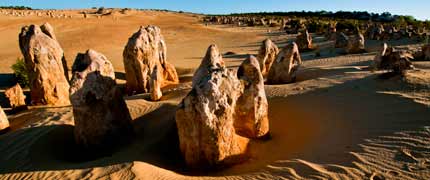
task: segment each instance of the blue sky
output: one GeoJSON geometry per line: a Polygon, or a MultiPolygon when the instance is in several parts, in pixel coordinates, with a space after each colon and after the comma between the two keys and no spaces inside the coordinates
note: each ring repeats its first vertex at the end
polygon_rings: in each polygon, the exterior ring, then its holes
{"type": "Polygon", "coordinates": [[[350,11],[386,12],[390,12],[394,14],[405,15],[411,15],[421,20],[430,19],[430,0],[341,0],[72,0],[1,0],[0,6],[17,5],[29,6],[34,8],[47,9],[53,8],[58,9],[68,9],[98,7],[102,6],[106,7],[131,8],[157,9],[181,10],[190,12],[216,14],[243,12],[278,11],[299,11],[303,10],[310,11],[320,10],[335,11],[341,10],[350,11]]]}

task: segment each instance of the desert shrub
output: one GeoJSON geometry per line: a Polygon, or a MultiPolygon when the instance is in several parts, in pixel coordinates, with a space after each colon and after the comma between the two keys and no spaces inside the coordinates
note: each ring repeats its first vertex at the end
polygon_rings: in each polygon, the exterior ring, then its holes
{"type": "Polygon", "coordinates": [[[17,58],[17,59],[16,63],[11,66],[11,67],[14,72],[15,78],[16,78],[18,83],[19,83],[21,87],[28,87],[29,85],[29,79],[28,72],[26,68],[24,60],[21,58],[17,58]]]}

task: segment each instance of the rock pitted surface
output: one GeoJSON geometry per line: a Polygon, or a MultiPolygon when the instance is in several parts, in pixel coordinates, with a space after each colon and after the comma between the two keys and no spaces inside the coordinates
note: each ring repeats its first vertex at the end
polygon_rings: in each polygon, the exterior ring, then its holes
{"type": "Polygon", "coordinates": [[[294,81],[296,77],[296,72],[302,63],[301,58],[298,47],[294,42],[289,44],[285,47],[282,50],[278,55],[276,60],[272,65],[267,78],[267,82],[271,84],[276,84],[289,83],[294,81]]]}
{"type": "Polygon", "coordinates": [[[193,168],[212,167],[237,162],[237,158],[245,154],[248,141],[248,139],[239,136],[235,133],[234,122],[237,99],[242,95],[243,90],[243,86],[240,80],[238,80],[235,73],[226,69],[218,49],[215,45],[211,45],[208,50],[199,68],[195,73],[191,92],[180,103],[176,113],[176,121],[177,125],[181,151],[187,164],[193,168]]]}
{"type": "Polygon", "coordinates": [[[267,77],[269,71],[272,65],[275,60],[278,53],[279,53],[279,49],[278,48],[270,39],[267,39],[263,41],[263,42],[258,53],[257,58],[259,62],[259,64],[263,77],[267,77]]]}
{"type": "Polygon", "coordinates": [[[237,75],[244,85],[244,92],[239,98],[237,102],[236,112],[236,116],[234,124],[236,129],[236,133],[242,136],[250,138],[259,138],[264,136],[268,134],[269,130],[268,109],[268,104],[265,92],[264,85],[264,80],[262,75],[260,71],[259,65],[257,60],[254,56],[250,56],[242,63],[238,70],[237,75]]]}
{"type": "Polygon", "coordinates": [[[167,50],[165,42],[160,29],[155,26],[148,26],[146,27],[142,27],[130,37],[126,46],[123,52],[123,57],[126,76],[126,87],[128,94],[143,93],[150,92],[150,88],[151,76],[156,66],[158,66],[158,70],[162,76],[159,80],[162,86],[173,83],[179,83],[179,79],[176,70],[173,65],[167,62],[167,50]]]}
{"type": "Polygon", "coordinates": [[[19,45],[24,58],[29,77],[31,94],[31,104],[54,105],[70,105],[68,89],[69,91],[69,85],[67,77],[67,70],[64,57],[64,53],[58,42],[54,38],[52,30],[47,25],[43,25],[44,32],[37,24],[23,27],[19,36],[19,45]],[[49,34],[45,34],[46,31],[49,34]]]}

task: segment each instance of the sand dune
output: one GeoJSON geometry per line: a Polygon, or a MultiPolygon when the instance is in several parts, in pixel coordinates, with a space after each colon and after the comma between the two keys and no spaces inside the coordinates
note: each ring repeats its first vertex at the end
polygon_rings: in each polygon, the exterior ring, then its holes
{"type": "MultiPolygon", "coordinates": [[[[57,36],[65,51],[70,66],[76,53],[90,47],[103,52],[112,62],[119,73],[123,73],[122,50],[128,37],[141,25],[154,24],[161,26],[168,48],[168,60],[176,66],[181,77],[181,84],[163,89],[163,99],[158,102],[148,102],[149,94],[125,97],[137,135],[133,142],[98,156],[86,155],[77,148],[73,139],[73,116],[71,107],[33,107],[29,110],[9,116],[11,131],[0,136],[0,179],[154,179],[374,179],[430,179],[430,71],[428,62],[419,62],[416,67],[428,68],[409,72],[406,77],[383,80],[377,76],[383,72],[371,73],[368,68],[375,53],[304,59],[304,64],[298,73],[297,83],[265,86],[269,104],[269,115],[271,131],[271,140],[252,140],[249,150],[251,157],[247,162],[224,169],[211,172],[198,172],[187,169],[179,151],[175,120],[176,106],[191,89],[190,78],[194,69],[198,66],[206,48],[211,43],[217,43],[223,52],[232,51],[242,55],[250,53],[255,54],[260,42],[268,36],[267,30],[257,29],[246,30],[200,25],[192,15],[148,11],[124,15],[115,20],[111,18],[87,19],[49,20],[56,30],[57,36]]],[[[0,16],[1,37],[17,37],[20,26],[30,23],[40,23],[48,20],[42,18],[13,18],[0,16]]],[[[11,73],[9,67],[20,54],[16,38],[3,38],[0,55],[0,62],[5,65],[0,68],[2,73],[11,73]]],[[[233,68],[243,60],[242,56],[226,57],[228,65],[233,68]]],[[[302,56],[312,56],[311,52],[302,56]]]]}

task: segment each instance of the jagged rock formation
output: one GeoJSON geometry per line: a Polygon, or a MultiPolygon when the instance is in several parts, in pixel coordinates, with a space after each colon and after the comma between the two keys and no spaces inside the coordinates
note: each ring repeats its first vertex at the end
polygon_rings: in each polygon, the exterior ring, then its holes
{"type": "Polygon", "coordinates": [[[36,25],[32,25],[23,27],[19,36],[19,43],[21,51],[24,57],[27,70],[30,82],[31,98],[31,104],[54,105],[66,105],[70,104],[68,91],[69,87],[68,79],[66,75],[67,74],[67,70],[65,62],[64,53],[58,42],[51,37],[54,37],[52,30],[48,24],[45,24],[42,29],[36,25]]]}
{"type": "Polygon", "coordinates": [[[414,58],[413,55],[405,51],[398,51],[391,47],[388,47],[385,43],[380,53],[375,58],[375,65],[376,69],[381,70],[387,70],[392,72],[395,74],[401,74],[405,71],[414,68],[411,62],[414,58]]]}
{"type": "Polygon", "coordinates": [[[360,53],[365,52],[365,42],[364,37],[361,33],[357,31],[355,35],[351,36],[348,40],[348,43],[346,48],[346,52],[349,53],[360,53]]]}
{"type": "Polygon", "coordinates": [[[151,98],[153,101],[157,101],[161,99],[162,95],[161,88],[161,84],[160,77],[161,79],[160,71],[158,71],[158,66],[156,66],[152,74],[151,75],[150,89],[151,94],[151,98]]]}
{"type": "Polygon", "coordinates": [[[5,91],[5,95],[8,99],[11,107],[13,108],[11,109],[16,109],[25,108],[26,106],[25,100],[26,96],[25,96],[21,87],[19,84],[16,84],[16,85],[10,88],[9,88],[5,91]]]}
{"type": "Polygon", "coordinates": [[[102,148],[120,142],[128,140],[132,132],[131,118],[125,102],[120,91],[116,86],[114,70],[112,65],[105,56],[93,50],[88,50],[86,53],[78,54],[72,68],[73,74],[71,82],[70,97],[73,107],[73,111],[75,126],[74,134],[77,143],[85,147],[94,148],[102,148]]]}
{"type": "Polygon", "coordinates": [[[236,111],[236,115],[234,124],[236,131],[236,133],[242,136],[250,138],[259,138],[264,136],[268,134],[269,130],[268,109],[268,104],[265,92],[264,85],[264,80],[262,75],[260,71],[259,65],[257,60],[254,56],[250,56],[242,63],[238,70],[237,75],[244,85],[244,91],[237,101],[236,111]]]}
{"type": "Polygon", "coordinates": [[[279,49],[278,48],[270,39],[267,39],[263,41],[263,42],[258,53],[257,58],[259,62],[259,64],[263,77],[267,77],[267,75],[272,65],[275,60],[278,53],[279,53],[279,49]]]}
{"type": "Polygon", "coordinates": [[[242,95],[243,90],[243,86],[234,73],[226,69],[223,61],[218,49],[215,45],[211,45],[194,76],[193,81],[192,90],[180,103],[176,113],[176,120],[180,144],[180,148],[186,162],[189,166],[197,168],[218,166],[237,162],[239,157],[245,154],[246,148],[248,143],[248,139],[238,136],[235,132],[234,123],[237,99],[242,95]]]}
{"type": "Polygon", "coordinates": [[[297,36],[296,43],[298,46],[299,50],[308,50],[313,49],[312,41],[312,37],[311,36],[307,30],[305,30],[302,32],[297,36]]]}
{"type": "Polygon", "coordinates": [[[155,26],[149,26],[145,27],[142,27],[130,37],[126,46],[123,52],[123,58],[126,76],[126,87],[128,94],[145,93],[150,91],[151,76],[156,66],[157,66],[162,76],[159,80],[162,87],[168,84],[175,83],[179,83],[179,79],[176,71],[173,65],[167,62],[166,45],[163,37],[159,28],[155,26]]]}
{"type": "Polygon", "coordinates": [[[286,45],[278,55],[276,60],[272,65],[267,78],[267,82],[271,84],[276,84],[289,83],[295,80],[296,76],[296,72],[301,64],[302,63],[300,55],[299,50],[296,43],[293,43],[286,45]]]}

